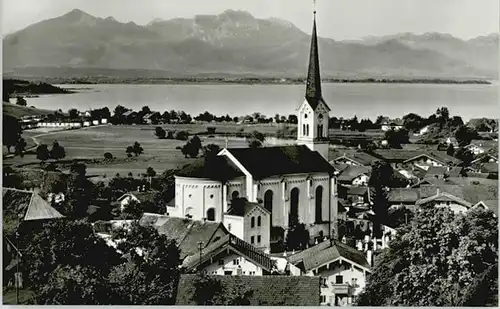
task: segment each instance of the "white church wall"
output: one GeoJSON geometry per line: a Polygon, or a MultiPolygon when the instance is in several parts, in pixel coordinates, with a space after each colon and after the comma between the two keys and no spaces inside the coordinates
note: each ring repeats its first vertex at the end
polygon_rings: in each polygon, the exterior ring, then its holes
{"type": "Polygon", "coordinates": [[[222,222],[222,186],[221,182],[207,179],[183,177],[175,176],[176,192],[175,209],[170,208],[169,211],[172,216],[184,217],[189,214],[191,215],[193,220],[201,220],[206,217],[208,209],[212,207],[215,209],[215,221],[222,222]]]}

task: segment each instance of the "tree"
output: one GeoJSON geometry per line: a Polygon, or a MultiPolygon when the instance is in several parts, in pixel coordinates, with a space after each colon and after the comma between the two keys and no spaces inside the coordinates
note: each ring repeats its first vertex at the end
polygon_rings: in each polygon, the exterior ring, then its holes
{"type": "Polygon", "coordinates": [[[410,223],[414,216],[413,212],[407,208],[403,206],[404,207],[400,207],[393,209],[389,209],[388,212],[388,216],[387,223],[390,227],[394,228],[398,228],[403,225],[410,223]]]}
{"type": "Polygon", "coordinates": [[[137,156],[143,153],[143,148],[136,140],[132,146],[128,146],[126,152],[129,153],[134,153],[136,157],[137,156]]]}
{"type": "Polygon", "coordinates": [[[462,162],[462,166],[465,167],[470,166],[471,163],[474,159],[474,154],[469,149],[465,148],[461,147],[463,148],[458,148],[455,153],[455,157],[461,160],[462,162]]]}
{"type": "Polygon", "coordinates": [[[381,161],[375,161],[372,165],[372,171],[368,183],[370,187],[372,187],[374,192],[372,196],[373,208],[375,214],[374,219],[374,235],[377,239],[381,237],[381,224],[385,224],[387,222],[388,214],[388,200],[386,188],[392,186],[392,183],[394,172],[391,166],[387,162],[381,161]]]}
{"type": "Polygon", "coordinates": [[[166,135],[166,131],[161,127],[156,127],[155,130],[155,135],[160,139],[165,139],[166,135]]]}
{"type": "Polygon", "coordinates": [[[188,140],[188,137],[189,135],[187,131],[178,131],[176,134],[175,139],[180,140],[188,140]]]}
{"type": "Polygon", "coordinates": [[[309,241],[309,234],[304,224],[299,222],[297,216],[290,216],[289,223],[289,230],[286,236],[286,250],[298,250],[305,249],[309,241]]]}
{"type": "Polygon", "coordinates": [[[39,144],[41,145],[37,146],[36,151],[37,159],[41,161],[42,163],[49,159],[50,157],[50,152],[47,145],[45,144],[39,144]]]}
{"type": "Polygon", "coordinates": [[[108,161],[110,161],[114,158],[112,154],[110,152],[106,152],[105,154],[104,152],[104,159],[108,161]]]}
{"type": "Polygon", "coordinates": [[[130,157],[131,157],[133,152],[134,152],[134,150],[132,146],[127,146],[126,151],[127,156],[130,157]]]}
{"type": "Polygon", "coordinates": [[[69,116],[71,119],[75,119],[78,118],[79,114],[78,110],[73,108],[74,109],[69,109],[68,112],[69,116]]]}
{"type": "Polygon", "coordinates": [[[103,297],[107,291],[109,294],[109,288],[106,283],[105,279],[99,271],[93,267],[76,265],[59,265],[50,275],[47,284],[43,284],[37,292],[38,304],[57,305],[104,305],[111,304],[110,300],[103,297]]]}
{"type": "Polygon", "coordinates": [[[407,130],[406,129],[402,129],[398,130],[391,129],[391,130],[386,131],[384,135],[390,148],[402,149],[402,144],[410,143],[409,142],[409,135],[407,130]]]}
{"type": "Polygon", "coordinates": [[[134,199],[131,199],[125,206],[122,214],[120,217],[123,219],[131,219],[136,220],[140,219],[145,211],[144,212],[143,206],[140,202],[134,199]]]}
{"type": "Polygon", "coordinates": [[[17,142],[15,146],[15,154],[18,155],[22,157],[24,156],[24,152],[26,148],[27,144],[24,138],[20,138],[17,142]]]}
{"type": "MultiPolygon", "coordinates": [[[[357,305],[364,306],[456,306],[462,303],[462,296],[466,287],[470,287],[474,280],[491,266],[498,264],[498,221],[491,211],[474,208],[465,213],[454,214],[449,208],[429,208],[417,213],[411,224],[401,227],[389,247],[376,257],[372,272],[368,277],[366,286],[363,292],[358,296],[357,305]]],[[[486,289],[491,291],[497,288],[493,285],[487,285],[486,289]]]]}
{"type": "Polygon", "coordinates": [[[36,298],[38,304],[75,304],[80,302],[87,304],[111,304],[104,283],[111,267],[121,262],[120,258],[115,249],[107,245],[104,240],[97,236],[88,222],[63,219],[56,220],[41,222],[19,230],[19,247],[22,248],[23,256],[22,270],[27,277],[31,289],[37,292],[36,298]]]}
{"type": "Polygon", "coordinates": [[[455,132],[455,137],[457,140],[460,147],[463,147],[469,145],[473,139],[478,139],[479,135],[476,130],[473,129],[469,127],[461,125],[455,132]]]}
{"type": "Polygon", "coordinates": [[[19,96],[18,96],[16,100],[16,104],[22,106],[27,106],[27,102],[23,97],[19,96]]]}
{"type": "Polygon", "coordinates": [[[438,108],[436,112],[437,119],[439,120],[441,124],[444,124],[448,122],[450,113],[449,114],[449,109],[446,107],[440,107],[442,108],[438,108]]]}
{"type": "Polygon", "coordinates": [[[210,276],[204,273],[198,273],[194,280],[193,279],[194,292],[192,296],[192,300],[196,302],[197,305],[217,305],[216,300],[217,296],[222,293],[222,287],[220,281],[214,276],[210,276]]]}
{"type": "Polygon", "coordinates": [[[453,156],[455,152],[455,151],[454,147],[452,143],[451,142],[448,146],[446,151],[448,155],[453,156]]]}
{"type": "Polygon", "coordinates": [[[258,140],[254,139],[250,139],[249,141],[248,139],[248,144],[249,148],[261,148],[263,143],[258,140]]]}
{"type": "Polygon", "coordinates": [[[115,107],[114,112],[113,112],[115,117],[119,117],[125,113],[126,112],[130,110],[125,107],[120,105],[119,105],[115,107]]]}
{"type": "Polygon", "coordinates": [[[465,290],[458,306],[479,307],[498,307],[498,264],[494,264],[489,266],[486,270],[474,279],[474,280],[465,290]]]}
{"type": "Polygon", "coordinates": [[[121,305],[133,305],[137,304],[152,305],[174,305],[179,275],[180,253],[175,241],[164,235],[160,235],[154,228],[141,226],[135,221],[128,229],[122,229],[113,232],[112,237],[116,240],[120,240],[117,249],[121,251],[126,261],[112,269],[109,275],[109,280],[114,296],[114,304],[121,305]]]}
{"type": "Polygon", "coordinates": [[[413,113],[406,114],[408,115],[403,116],[403,125],[408,131],[413,132],[419,130],[425,126],[425,120],[420,115],[413,113]]]}
{"type": "Polygon", "coordinates": [[[149,177],[154,177],[156,176],[156,172],[152,167],[148,167],[146,171],[146,175],[149,177]]]}
{"type": "Polygon", "coordinates": [[[60,146],[58,142],[56,141],[54,141],[52,147],[52,148],[50,151],[50,156],[52,159],[56,159],[58,161],[66,156],[65,150],[64,147],[60,146]]]}
{"type": "Polygon", "coordinates": [[[143,106],[141,110],[141,112],[143,115],[151,113],[151,111],[149,107],[147,106],[143,106]]]}
{"type": "Polygon", "coordinates": [[[21,136],[22,131],[18,119],[7,114],[3,113],[3,128],[2,132],[3,136],[3,143],[7,148],[9,153],[12,152],[10,148],[16,145],[21,136]]]}
{"type": "Polygon", "coordinates": [[[204,156],[206,159],[214,157],[220,152],[221,148],[216,144],[207,144],[203,149],[204,156]]]}
{"type": "Polygon", "coordinates": [[[198,136],[195,135],[195,136],[190,139],[181,149],[181,150],[185,157],[189,156],[189,157],[193,158],[197,157],[202,146],[201,145],[201,141],[198,136]]]}
{"type": "Polygon", "coordinates": [[[296,124],[298,123],[298,119],[296,115],[292,114],[291,113],[288,117],[288,123],[292,124],[296,124]]]}

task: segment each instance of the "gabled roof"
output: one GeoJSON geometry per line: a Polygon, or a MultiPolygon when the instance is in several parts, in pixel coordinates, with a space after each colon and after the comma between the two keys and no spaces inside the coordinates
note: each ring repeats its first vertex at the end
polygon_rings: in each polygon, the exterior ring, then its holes
{"type": "Polygon", "coordinates": [[[198,178],[206,178],[214,180],[225,180],[232,179],[245,175],[240,171],[224,156],[215,156],[209,159],[202,158],[197,160],[191,164],[184,166],[175,176],[198,178]]]}
{"type": "Polygon", "coordinates": [[[351,161],[360,165],[369,166],[375,161],[379,159],[367,153],[358,150],[350,149],[340,149],[342,150],[337,150],[333,152],[339,154],[332,160],[333,162],[337,161],[341,159],[346,159],[351,161]]]}
{"type": "Polygon", "coordinates": [[[447,167],[431,166],[427,171],[426,176],[429,175],[440,175],[444,176],[448,171],[447,167]]]}
{"type": "Polygon", "coordinates": [[[358,186],[360,187],[354,186],[352,187],[348,187],[347,190],[347,194],[350,195],[356,195],[363,196],[367,194],[369,194],[369,187],[364,187],[358,186]]]}
{"type": "Polygon", "coordinates": [[[486,173],[498,173],[498,165],[500,164],[493,162],[489,163],[485,163],[481,168],[481,172],[486,173]]]}
{"type": "Polygon", "coordinates": [[[231,206],[231,207],[227,212],[226,214],[230,215],[241,216],[245,216],[249,213],[254,209],[257,208],[262,211],[269,214],[271,213],[266,209],[257,203],[253,203],[248,201],[245,199],[241,199],[234,201],[233,199],[231,206]]]}
{"type": "Polygon", "coordinates": [[[319,172],[323,172],[333,174],[334,169],[317,151],[312,151],[305,145],[296,145],[292,146],[269,147],[259,148],[239,148],[227,149],[228,152],[235,157],[238,162],[243,165],[246,170],[257,180],[273,176],[277,176],[291,174],[298,174],[319,172]]]}
{"type": "Polygon", "coordinates": [[[340,181],[345,181],[349,182],[353,181],[356,177],[363,175],[367,175],[368,177],[371,172],[371,167],[365,166],[349,166],[342,171],[341,171],[337,178],[340,181]]]}
{"type": "MultiPolygon", "coordinates": [[[[240,256],[244,257],[267,272],[271,271],[273,263],[269,255],[265,253],[248,243],[231,234],[228,234],[219,240],[212,243],[202,249],[201,262],[202,265],[208,262],[213,261],[215,257],[222,253],[227,255],[228,249],[240,256]]],[[[182,266],[189,270],[196,269],[200,264],[200,256],[198,252],[184,259],[182,266]]]]}
{"type": "Polygon", "coordinates": [[[405,163],[410,162],[423,156],[430,158],[443,164],[456,164],[461,163],[459,159],[452,157],[448,155],[443,151],[422,151],[416,150],[394,149],[378,149],[373,151],[374,155],[385,161],[390,162],[398,162],[405,163]]]}
{"type": "Polygon", "coordinates": [[[340,242],[327,240],[317,245],[302,251],[289,257],[288,260],[291,264],[303,266],[303,270],[307,272],[313,269],[315,269],[341,258],[356,264],[368,270],[371,268],[363,253],[354,248],[348,246],[340,242]]]}
{"type": "Polygon", "coordinates": [[[147,191],[134,191],[123,194],[122,196],[117,199],[117,201],[121,201],[125,198],[129,196],[133,196],[138,199],[140,203],[147,202],[154,202],[159,192],[154,190],[151,190],[147,191]]]}
{"type": "MultiPolygon", "coordinates": [[[[224,291],[240,283],[249,288],[254,292],[249,297],[250,306],[320,306],[320,288],[321,278],[313,276],[287,276],[271,275],[269,276],[212,276],[221,283],[224,291]]],[[[176,305],[196,305],[196,302],[192,300],[194,295],[194,282],[197,275],[188,274],[180,275],[176,298],[176,305]]]]}
{"type": "MultiPolygon", "coordinates": [[[[480,201],[489,200],[498,200],[498,184],[494,185],[485,183],[484,184],[456,185],[451,184],[447,184],[431,186],[420,186],[420,195],[422,199],[436,195],[438,193],[445,192],[466,201],[471,204],[475,204],[480,201]]],[[[487,181],[487,178],[482,180],[487,181]]]]}
{"type": "Polygon", "coordinates": [[[432,201],[443,202],[455,202],[464,206],[468,208],[472,207],[473,204],[465,200],[454,195],[450,194],[446,192],[437,192],[435,195],[416,201],[416,205],[422,205],[432,201]]]}
{"type": "Polygon", "coordinates": [[[23,221],[42,220],[47,220],[61,218],[65,217],[61,214],[35,192],[10,188],[3,188],[2,191],[3,219],[3,229],[5,234],[9,235],[15,232],[23,221]]]}
{"type": "Polygon", "coordinates": [[[483,205],[488,209],[492,211],[497,217],[498,215],[499,201],[497,200],[484,200],[486,201],[481,201],[475,204],[473,207],[475,207],[479,205],[483,205]]]}
{"type": "Polygon", "coordinates": [[[387,196],[389,202],[392,203],[415,203],[420,197],[419,190],[417,189],[403,188],[391,188],[387,196]]]}
{"type": "Polygon", "coordinates": [[[139,222],[141,225],[148,226],[152,226],[156,228],[160,234],[164,234],[177,242],[181,252],[181,259],[182,259],[199,251],[198,246],[198,241],[203,241],[204,245],[205,246],[209,245],[218,229],[222,230],[225,235],[229,233],[224,226],[220,222],[198,221],[188,219],[157,215],[145,213],[139,222]]]}
{"type": "Polygon", "coordinates": [[[134,114],[138,114],[136,112],[131,110],[132,111],[128,111],[122,114],[122,115],[126,117],[130,116],[134,114]]]}

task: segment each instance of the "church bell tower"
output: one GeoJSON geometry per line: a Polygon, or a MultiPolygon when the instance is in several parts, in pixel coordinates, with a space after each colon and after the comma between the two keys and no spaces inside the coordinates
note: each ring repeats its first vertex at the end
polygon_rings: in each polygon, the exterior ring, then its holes
{"type": "Polygon", "coordinates": [[[309,63],[306,86],[305,99],[298,109],[298,119],[297,144],[301,145],[305,145],[313,151],[317,151],[328,161],[328,156],[329,142],[328,135],[329,115],[330,109],[323,99],[322,95],[320,71],[318,44],[316,25],[316,10],[314,9],[313,25],[310,50],[309,63]]]}

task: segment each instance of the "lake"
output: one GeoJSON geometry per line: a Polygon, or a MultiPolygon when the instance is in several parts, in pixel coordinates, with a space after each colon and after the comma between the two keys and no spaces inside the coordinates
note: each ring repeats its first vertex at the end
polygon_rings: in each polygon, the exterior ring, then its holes
{"type": "MultiPolygon", "coordinates": [[[[267,116],[292,114],[303,101],[305,89],[305,85],[286,85],[198,84],[166,85],[100,84],[98,85],[57,85],[66,88],[76,88],[79,93],[58,95],[45,95],[38,98],[28,98],[28,105],[46,109],[59,109],[66,111],[72,107],[82,111],[107,106],[112,112],[118,104],[138,111],[146,104],[153,110],[162,112],[166,110],[183,110],[194,116],[205,111],[218,115],[240,116],[259,111],[267,116]]],[[[438,107],[445,106],[449,108],[451,115],[460,115],[465,121],[471,118],[498,116],[498,85],[422,84],[378,84],[356,83],[325,83],[323,87],[323,96],[331,109],[331,116],[342,117],[375,118],[380,114],[392,117],[400,117],[411,112],[424,116],[428,116],[434,113],[438,107]]]]}

